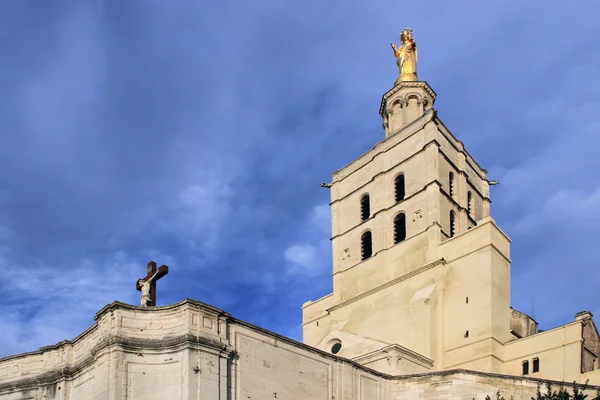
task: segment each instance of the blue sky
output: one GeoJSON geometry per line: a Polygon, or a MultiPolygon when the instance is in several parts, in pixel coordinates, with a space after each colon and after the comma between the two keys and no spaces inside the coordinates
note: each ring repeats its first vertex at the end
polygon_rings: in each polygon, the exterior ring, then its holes
{"type": "Polygon", "coordinates": [[[31,350],[74,337],[93,323],[94,312],[114,300],[139,304],[135,281],[142,276],[150,259],[170,265],[170,274],[159,282],[159,306],[189,297],[210,303],[248,321],[301,340],[301,304],[331,292],[329,193],[317,185],[384,137],[378,112],[381,95],[391,88],[398,72],[389,44],[405,26],[412,27],[419,49],[419,76],[436,90],[439,116],[499,185],[492,188],[492,215],[512,240],[512,306],[533,313],[544,329],[572,321],[576,312],[588,309],[600,316],[599,268],[600,172],[600,52],[598,48],[600,4],[595,0],[578,0],[572,3],[540,1],[439,1],[421,2],[332,0],[203,2],[197,1],[22,1],[4,2],[0,14],[0,121],[2,132],[0,151],[0,321],[0,356],[31,350]]]}

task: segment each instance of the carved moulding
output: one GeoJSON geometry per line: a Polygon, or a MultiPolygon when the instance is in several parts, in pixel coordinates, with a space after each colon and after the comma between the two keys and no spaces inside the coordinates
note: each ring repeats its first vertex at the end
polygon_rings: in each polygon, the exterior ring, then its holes
{"type": "Polygon", "coordinates": [[[148,339],[129,337],[117,335],[109,335],[99,340],[91,349],[88,355],[79,361],[72,364],[63,365],[58,368],[28,377],[0,384],[0,392],[35,390],[42,386],[52,385],[62,380],[72,380],[86,368],[92,365],[103,351],[114,345],[123,351],[138,352],[142,349],[146,351],[182,350],[187,347],[201,348],[205,351],[227,358],[235,355],[234,348],[214,338],[190,334],[186,334],[175,337],[167,337],[159,339],[148,339]]]}
{"type": "Polygon", "coordinates": [[[407,88],[414,89],[420,89],[419,91],[415,90],[410,90],[409,94],[424,92],[423,99],[423,103],[425,98],[428,98],[427,104],[432,106],[437,96],[436,94],[426,82],[422,81],[418,81],[416,82],[402,82],[395,86],[390,90],[383,95],[381,103],[379,112],[382,117],[387,110],[387,105],[389,100],[397,93],[407,88]]]}
{"type": "Polygon", "coordinates": [[[434,360],[413,351],[407,348],[397,344],[393,344],[375,351],[353,358],[353,360],[363,365],[368,364],[383,359],[385,359],[390,367],[397,367],[399,362],[404,359],[426,370],[431,370],[434,365],[434,360]]]}

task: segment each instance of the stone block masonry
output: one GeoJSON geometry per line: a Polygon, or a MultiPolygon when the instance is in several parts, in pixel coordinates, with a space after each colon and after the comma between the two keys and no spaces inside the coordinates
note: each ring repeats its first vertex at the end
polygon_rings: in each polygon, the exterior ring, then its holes
{"type": "MultiPolygon", "coordinates": [[[[141,308],[116,302],[98,311],[95,324],[72,341],[66,341],[28,353],[0,359],[0,400],[168,400],[230,400],[234,399],[343,400],[465,399],[483,399],[487,395],[493,396],[499,390],[508,397],[528,400],[534,396],[540,380],[459,370],[400,376],[387,375],[241,321],[221,310],[195,300],[186,300],[170,306],[141,308]]],[[[598,388],[590,387],[590,395],[598,388]]]]}

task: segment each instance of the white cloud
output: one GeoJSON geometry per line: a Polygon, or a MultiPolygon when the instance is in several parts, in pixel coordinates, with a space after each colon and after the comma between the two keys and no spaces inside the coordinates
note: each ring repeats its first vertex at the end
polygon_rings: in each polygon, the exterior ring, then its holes
{"type": "Polygon", "coordinates": [[[230,203],[233,191],[226,183],[220,184],[206,182],[201,184],[193,183],[189,184],[179,192],[179,201],[181,206],[177,210],[177,218],[171,230],[182,236],[186,236],[188,243],[194,248],[214,249],[219,243],[223,226],[227,217],[232,211],[230,203]],[[200,234],[199,240],[193,240],[200,234]]]}
{"type": "Polygon", "coordinates": [[[311,213],[310,220],[311,224],[316,230],[324,235],[331,235],[331,213],[330,206],[326,204],[314,207],[311,213]]]}
{"type": "MultiPolygon", "coordinates": [[[[10,223],[10,219],[4,213],[0,212],[0,243],[6,243],[15,236],[15,232],[10,223]]],[[[8,198],[10,193],[7,191],[0,190],[0,211],[5,205],[6,201],[8,198]]]]}
{"type": "Polygon", "coordinates": [[[331,219],[328,205],[318,205],[309,211],[309,216],[305,225],[300,227],[299,232],[299,240],[285,249],[283,254],[286,264],[288,274],[307,274],[311,276],[319,275],[325,271],[330,272],[331,264],[329,235],[330,233],[331,219]]]}
{"type": "Polygon", "coordinates": [[[523,135],[508,140],[514,140],[530,149],[516,166],[490,168],[490,177],[499,180],[502,186],[492,189],[493,201],[498,201],[501,207],[511,207],[510,219],[519,219],[528,214],[537,213],[547,200],[559,201],[561,197],[571,192],[582,192],[589,189],[587,184],[594,174],[590,173],[600,167],[600,163],[595,155],[595,143],[600,135],[600,119],[592,111],[600,107],[600,102],[588,101],[583,102],[573,95],[562,98],[556,97],[549,100],[541,100],[530,105],[523,127],[530,125],[523,135]]]}
{"type": "Polygon", "coordinates": [[[559,225],[563,227],[570,225],[575,225],[581,222],[585,222],[589,224],[594,224],[600,221],[600,187],[593,191],[588,193],[582,191],[570,190],[559,190],[546,199],[537,212],[531,213],[513,225],[514,232],[518,234],[526,234],[538,232],[543,228],[549,226],[555,226],[559,225]]]}
{"type": "MultiPolygon", "coordinates": [[[[596,177],[600,164],[595,154],[599,132],[597,128],[600,122],[593,110],[598,108],[598,102],[570,86],[556,89],[557,96],[541,97],[529,104],[523,121],[516,125],[523,131],[511,138],[515,143],[515,150],[523,155],[515,160],[510,167],[492,168],[489,176],[500,181],[501,185],[492,189],[492,214],[512,239],[511,296],[512,305],[528,313],[535,307],[536,318],[544,329],[560,325],[572,320],[574,314],[583,309],[590,309],[594,312],[599,299],[594,288],[595,276],[595,227],[600,221],[600,191],[596,177]],[[578,288],[565,297],[555,295],[570,287],[578,288]]],[[[583,86],[577,86],[582,90],[590,90],[583,86]]],[[[505,159],[498,157],[499,161],[507,163],[505,159]]]]}
{"type": "Polygon", "coordinates": [[[183,206],[187,208],[198,223],[203,223],[211,221],[216,217],[222,215],[226,208],[225,204],[232,192],[230,188],[226,185],[221,186],[213,185],[189,184],[179,194],[179,198],[183,206]]]}
{"type": "MultiPolygon", "coordinates": [[[[382,93],[392,85],[396,71],[387,41],[397,37],[396,12],[382,13],[357,1],[340,10],[321,1],[318,14],[300,4],[276,9],[245,6],[251,16],[235,17],[231,29],[223,31],[220,9],[201,8],[206,21],[199,29],[171,25],[176,13],[164,18],[148,13],[128,36],[116,44],[101,34],[112,26],[93,9],[84,15],[65,13],[58,37],[47,34],[48,43],[34,33],[12,31],[15,38],[32,38],[32,46],[16,46],[32,50],[6,59],[5,67],[20,72],[7,80],[20,87],[21,95],[6,90],[5,107],[15,102],[20,108],[14,125],[7,128],[27,143],[14,159],[16,197],[26,200],[58,192],[76,200],[81,189],[92,184],[96,192],[112,195],[126,184],[117,179],[135,162],[123,163],[114,150],[125,148],[127,159],[147,160],[150,154],[160,157],[161,172],[150,169],[132,177],[129,187],[146,177],[151,182],[153,196],[136,196],[123,212],[120,226],[106,226],[112,237],[108,249],[120,248],[124,236],[133,248],[147,246],[172,237],[181,259],[208,254],[222,267],[214,281],[202,280],[203,286],[219,291],[223,275],[245,270],[249,285],[260,279],[276,295],[288,290],[311,290],[310,294],[295,292],[295,304],[322,295],[316,286],[331,283],[330,215],[326,204],[315,207],[296,220],[298,230],[261,225],[257,214],[270,213],[270,208],[249,204],[244,212],[232,208],[237,195],[244,203],[235,168],[252,168],[256,149],[262,155],[291,148],[287,165],[262,160],[271,171],[251,178],[257,190],[277,190],[263,184],[273,172],[290,178],[305,171],[289,167],[298,164],[297,153],[312,153],[314,164],[326,171],[336,156],[342,165],[382,136],[370,136],[371,131],[380,129],[376,109],[382,93]],[[287,108],[304,123],[313,118],[299,110],[295,102],[313,95],[323,85],[342,87],[338,102],[324,112],[323,129],[302,129],[302,135],[290,136],[271,126],[287,108]],[[72,190],[63,191],[51,184],[48,189],[27,193],[18,182],[31,188],[31,177],[16,174],[33,170],[39,183],[46,164],[73,181],[72,190]],[[232,242],[224,225],[234,213],[243,234],[272,234],[267,241],[241,245],[236,242],[231,253],[204,250],[232,242]],[[72,161],[75,155],[103,161],[88,168],[101,170],[115,161],[120,170],[95,177],[82,173],[82,165],[72,161]],[[258,274],[257,247],[261,254],[277,254],[284,264],[258,274]],[[318,157],[318,147],[299,148],[297,139],[313,144],[316,131],[320,137],[332,137],[325,157],[318,157]],[[207,46],[196,45],[218,28],[226,34],[207,46]],[[329,127],[360,119],[360,129],[354,125],[329,133],[329,127]],[[90,149],[107,147],[102,154],[80,150],[86,142],[90,149]],[[118,184],[103,191],[100,178],[118,184]],[[235,266],[223,258],[235,254],[235,266]],[[302,57],[289,58],[290,47],[302,57]],[[28,153],[35,162],[20,159],[28,153]],[[169,31],[179,37],[170,41],[169,31]],[[142,21],[152,21],[151,30],[142,21]]],[[[488,141],[487,129],[498,126],[505,139],[519,149],[533,147],[536,154],[506,162],[506,155],[498,155],[502,174],[490,178],[500,180],[503,199],[495,198],[494,209],[502,209],[522,233],[542,232],[557,211],[566,219],[573,212],[578,222],[595,213],[593,193],[568,178],[555,179],[566,171],[594,170],[595,144],[585,140],[598,136],[597,101],[580,102],[598,94],[592,78],[598,75],[597,63],[582,50],[594,18],[579,18],[569,35],[558,38],[561,46],[574,50],[567,79],[556,79],[550,42],[543,40],[564,16],[531,3],[515,15],[514,8],[470,1],[478,13],[494,18],[472,18],[464,8],[450,6],[428,10],[394,4],[412,19],[423,50],[422,74],[440,94],[438,102],[442,114],[472,122],[477,140],[488,141]],[[490,46],[510,24],[521,45],[510,49],[516,60],[526,58],[518,70],[498,62],[497,46],[490,46]],[[537,17],[524,27],[519,18],[537,17]],[[468,75],[471,86],[454,77],[468,75]],[[518,129],[529,126],[528,138],[518,129]],[[455,35],[439,35],[450,27],[455,35]],[[587,65],[574,65],[585,56],[587,65]],[[542,56],[538,65],[529,62],[542,56]],[[524,123],[518,119],[531,115],[524,123]]],[[[79,215],[48,213],[34,223],[25,218],[15,224],[11,209],[12,225],[0,223],[0,265],[13,277],[2,285],[5,303],[0,308],[0,327],[6,334],[0,352],[15,352],[73,337],[92,323],[93,312],[116,298],[137,304],[139,298],[131,286],[145,263],[124,253],[72,261],[56,267],[51,261],[20,263],[11,254],[12,236],[33,237],[43,219],[59,225],[79,215]],[[9,307],[20,302],[17,313],[9,307]]],[[[46,258],[77,246],[84,252],[105,251],[101,243],[92,250],[64,236],[46,258]]],[[[152,257],[171,266],[178,261],[158,252],[152,257]]],[[[527,256],[527,268],[533,268],[532,258],[553,249],[543,248],[527,256]]],[[[228,280],[230,295],[223,291],[228,299],[244,296],[228,280]]],[[[574,264],[581,258],[576,248],[564,248],[574,264]]],[[[549,279],[544,270],[534,269],[538,287],[540,278],[549,279]]],[[[481,152],[494,160],[492,145],[481,152]]],[[[93,230],[99,222],[78,223],[93,230]]],[[[27,25],[15,19],[17,27],[28,30],[27,25]]],[[[265,305],[272,303],[273,297],[264,296],[265,305]]]]}
{"type": "MultiPolygon", "coordinates": [[[[139,293],[134,290],[136,280],[144,275],[145,268],[142,263],[123,252],[117,252],[104,259],[80,259],[61,266],[39,262],[31,264],[18,264],[1,258],[7,291],[3,292],[8,306],[0,308],[0,329],[3,333],[3,343],[0,349],[0,357],[16,353],[35,350],[40,347],[50,345],[66,339],[72,339],[93,324],[93,317],[98,310],[117,299],[124,302],[137,305],[139,293]]],[[[160,255],[162,260],[175,261],[167,255],[160,255]]]]}
{"type": "Polygon", "coordinates": [[[43,58],[43,62],[36,66],[37,70],[29,76],[16,100],[23,114],[21,119],[28,127],[28,133],[35,133],[35,140],[31,141],[28,151],[44,157],[53,157],[58,162],[64,162],[65,153],[76,152],[76,145],[86,138],[91,125],[99,124],[97,117],[106,79],[106,60],[104,51],[97,51],[102,42],[102,27],[97,17],[98,9],[93,7],[69,7],[62,16],[56,40],[41,52],[49,52],[53,56],[43,58]]]}
{"type": "Polygon", "coordinates": [[[15,233],[13,229],[4,221],[3,220],[1,216],[0,217],[0,241],[5,242],[14,237],[15,233]]]}
{"type": "Polygon", "coordinates": [[[304,268],[309,269],[313,268],[316,262],[317,250],[315,246],[304,244],[306,245],[293,245],[289,247],[285,250],[284,256],[286,260],[296,265],[304,268]]]}

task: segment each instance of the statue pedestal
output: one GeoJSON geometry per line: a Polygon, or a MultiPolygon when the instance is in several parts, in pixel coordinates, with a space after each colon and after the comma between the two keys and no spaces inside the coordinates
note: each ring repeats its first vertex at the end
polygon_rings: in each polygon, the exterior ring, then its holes
{"type": "Polygon", "coordinates": [[[383,123],[385,131],[387,137],[396,133],[409,124],[425,114],[433,105],[436,98],[436,94],[425,81],[409,81],[405,79],[414,77],[416,80],[416,74],[405,74],[398,80],[392,89],[385,94],[383,96],[380,108],[380,114],[383,119],[383,123]]]}
{"type": "Polygon", "coordinates": [[[414,82],[418,81],[416,73],[410,73],[408,74],[404,74],[399,77],[395,82],[394,86],[397,85],[402,82],[414,82]]]}

